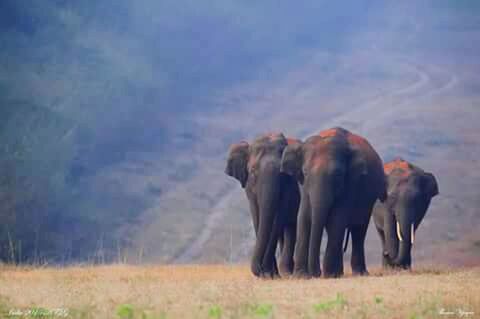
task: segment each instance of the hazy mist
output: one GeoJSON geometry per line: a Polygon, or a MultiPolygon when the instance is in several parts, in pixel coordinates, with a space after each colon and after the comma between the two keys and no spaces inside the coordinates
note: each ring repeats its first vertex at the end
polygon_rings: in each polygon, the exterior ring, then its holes
{"type": "MultiPolygon", "coordinates": [[[[0,256],[4,261],[31,262],[50,260],[56,262],[85,261],[241,261],[248,253],[252,236],[246,201],[237,184],[222,173],[228,144],[276,129],[301,138],[328,125],[342,125],[369,137],[386,161],[399,154],[441,175],[446,164],[452,177],[461,165],[441,155],[454,149],[468,167],[475,165],[473,151],[479,149],[477,129],[466,121],[479,116],[477,107],[458,110],[467,116],[462,133],[442,133],[463,124],[450,122],[451,114],[411,106],[437,104],[436,95],[447,105],[478,106],[480,46],[473,40],[480,38],[480,4],[474,0],[406,1],[304,1],[300,4],[274,1],[196,1],[110,0],[90,2],[61,0],[0,1],[0,219],[0,256]],[[410,118],[404,119],[391,114],[402,108],[410,118]],[[390,134],[403,137],[395,141],[384,138],[390,134]]],[[[463,221],[467,224],[478,217],[473,187],[480,185],[478,175],[466,177],[472,193],[457,197],[455,179],[442,179],[445,199],[431,209],[448,212],[455,201],[465,204],[463,221]]],[[[457,237],[464,229],[461,225],[446,231],[457,237]]],[[[433,237],[431,247],[442,238],[433,237]]]]}

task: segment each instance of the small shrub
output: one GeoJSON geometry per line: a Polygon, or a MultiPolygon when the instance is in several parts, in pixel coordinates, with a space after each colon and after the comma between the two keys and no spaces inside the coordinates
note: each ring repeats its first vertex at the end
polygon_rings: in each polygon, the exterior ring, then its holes
{"type": "Polygon", "coordinates": [[[273,316],[273,305],[267,304],[244,304],[241,308],[240,314],[243,316],[254,317],[264,318],[268,318],[273,316]]]}
{"type": "Polygon", "coordinates": [[[254,314],[260,317],[268,317],[272,314],[273,310],[273,306],[269,304],[257,304],[254,310],[254,314]]]}
{"type": "Polygon", "coordinates": [[[318,312],[323,312],[333,310],[331,309],[336,308],[343,309],[347,304],[347,302],[344,297],[341,293],[337,293],[336,298],[333,300],[328,301],[321,303],[316,304],[313,306],[315,311],[318,312]]]}
{"type": "Polygon", "coordinates": [[[208,311],[208,315],[210,319],[211,318],[218,319],[222,317],[222,310],[220,306],[215,305],[211,307],[210,307],[208,311]]]}
{"type": "Polygon", "coordinates": [[[129,304],[123,304],[119,306],[118,306],[116,314],[122,319],[133,319],[134,317],[134,309],[133,305],[129,304]]]}

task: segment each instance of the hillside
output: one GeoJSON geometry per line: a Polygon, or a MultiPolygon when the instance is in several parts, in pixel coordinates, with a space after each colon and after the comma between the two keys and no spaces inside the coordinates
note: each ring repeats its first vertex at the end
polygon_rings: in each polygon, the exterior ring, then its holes
{"type": "MultiPolygon", "coordinates": [[[[245,197],[237,183],[223,173],[228,144],[269,131],[279,131],[302,139],[320,130],[339,125],[367,137],[386,161],[398,155],[436,174],[441,189],[419,231],[414,252],[415,261],[457,265],[478,264],[480,254],[478,232],[480,176],[478,172],[480,81],[479,46],[480,26],[478,2],[470,0],[425,0],[401,3],[366,0],[346,4],[327,1],[307,1],[301,4],[281,4],[271,0],[260,3],[217,0],[202,4],[190,1],[112,0],[95,3],[49,0],[28,3],[6,0],[0,3],[0,256],[1,262],[66,264],[79,262],[180,263],[245,262],[253,245],[253,234],[245,197]]],[[[368,263],[373,265],[379,263],[379,242],[372,230],[367,241],[368,263]]]]}
{"type": "MultiPolygon", "coordinates": [[[[478,164],[477,155],[480,151],[477,120],[480,116],[478,82],[478,63],[473,56],[465,55],[461,63],[452,57],[419,51],[414,52],[394,51],[387,47],[365,48],[354,46],[348,54],[331,56],[326,52],[309,52],[303,60],[304,65],[286,73],[281,79],[265,81],[259,80],[229,91],[220,98],[218,115],[210,115],[195,119],[203,129],[193,161],[198,166],[193,177],[165,195],[161,203],[151,208],[152,216],[162,211],[162,217],[151,223],[141,235],[141,248],[145,247],[149,261],[202,262],[245,261],[254,242],[252,229],[245,196],[237,183],[223,174],[225,153],[229,143],[251,138],[266,131],[281,131],[288,135],[303,138],[320,130],[339,125],[365,136],[374,146],[385,161],[401,156],[434,173],[440,183],[440,195],[433,200],[430,210],[418,233],[414,256],[417,261],[456,265],[480,263],[478,236],[480,174],[474,169],[478,164]],[[236,105],[236,111],[230,111],[226,106],[230,103],[236,105]],[[210,156],[205,150],[219,152],[210,156]],[[333,65],[333,72],[324,71],[333,65]],[[164,219],[171,210],[171,219],[164,219]]],[[[367,241],[367,257],[370,264],[380,263],[379,240],[372,226],[367,241]]]]}

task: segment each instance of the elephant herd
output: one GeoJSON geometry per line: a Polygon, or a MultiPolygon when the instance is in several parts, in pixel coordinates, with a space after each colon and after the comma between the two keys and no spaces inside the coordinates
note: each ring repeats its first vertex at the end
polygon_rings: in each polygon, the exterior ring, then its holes
{"type": "Polygon", "coordinates": [[[256,276],[270,278],[289,276],[300,278],[321,277],[323,268],[323,277],[339,277],[343,275],[343,254],[348,246],[349,236],[352,242],[351,265],[353,275],[367,275],[364,245],[371,214],[381,240],[383,265],[387,267],[411,268],[411,250],[414,240],[414,235],[428,208],[431,198],[438,194],[438,185],[433,175],[402,159],[398,158],[384,165],[380,157],[367,140],[342,128],[337,127],[319,133],[303,141],[286,137],[280,133],[262,135],[250,143],[244,141],[230,146],[225,173],[239,181],[247,196],[256,236],[256,241],[251,262],[251,271],[256,276]],[[320,250],[324,229],[328,235],[322,267],[320,261],[320,250]],[[279,262],[277,265],[277,245],[279,249],[279,262]]]}

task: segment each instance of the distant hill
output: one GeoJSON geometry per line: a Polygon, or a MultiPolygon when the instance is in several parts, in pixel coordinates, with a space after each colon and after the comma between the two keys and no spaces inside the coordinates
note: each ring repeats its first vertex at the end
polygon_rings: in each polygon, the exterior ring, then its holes
{"type": "MultiPolygon", "coordinates": [[[[0,2],[0,150],[0,221],[0,259],[4,261],[39,262],[111,261],[150,262],[179,262],[244,261],[252,245],[252,232],[245,199],[237,184],[222,173],[228,144],[274,129],[299,137],[338,124],[368,137],[386,160],[398,154],[438,174],[442,196],[436,200],[419,236],[419,258],[431,259],[436,247],[446,242],[460,246],[454,251],[477,252],[476,235],[466,235],[478,217],[475,172],[478,130],[474,124],[478,100],[478,46],[472,39],[478,38],[480,27],[477,2],[448,0],[399,3],[364,0],[352,4],[310,1],[299,4],[279,4],[274,1],[247,3],[223,0],[200,3],[185,1],[105,1],[94,3],[51,0],[25,3],[7,0],[0,2]]],[[[378,255],[373,235],[371,255],[378,255]]]]}

